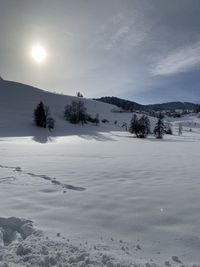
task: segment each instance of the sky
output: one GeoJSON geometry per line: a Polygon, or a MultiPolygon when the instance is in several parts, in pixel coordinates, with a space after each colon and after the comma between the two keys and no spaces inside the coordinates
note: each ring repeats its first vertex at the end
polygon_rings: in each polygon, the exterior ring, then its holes
{"type": "Polygon", "coordinates": [[[200,104],[200,0],[0,0],[0,75],[5,79],[32,85],[43,89],[64,94],[75,95],[78,90],[87,98],[106,96],[114,96],[135,101],[143,104],[176,101],[188,101],[200,104]],[[46,50],[47,56],[45,61],[39,64],[32,59],[31,52],[36,45],[40,45],[46,50]]]}

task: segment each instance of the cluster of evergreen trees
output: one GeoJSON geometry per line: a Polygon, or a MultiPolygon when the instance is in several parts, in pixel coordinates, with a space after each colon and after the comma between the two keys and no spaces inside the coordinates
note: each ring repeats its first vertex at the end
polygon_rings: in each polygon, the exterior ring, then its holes
{"type": "Polygon", "coordinates": [[[35,110],[34,111],[34,119],[35,125],[39,127],[48,128],[49,130],[54,129],[55,125],[55,120],[51,117],[50,112],[50,111],[49,107],[45,106],[42,101],[37,106],[35,110]]]}
{"type": "MultiPolygon", "coordinates": [[[[97,113],[95,117],[93,117],[87,113],[87,110],[83,102],[79,100],[80,101],[74,101],[66,106],[64,112],[64,118],[71,123],[75,124],[80,123],[84,124],[88,122],[94,123],[97,125],[99,122],[99,116],[97,113]]],[[[39,127],[48,128],[49,130],[54,129],[55,125],[55,121],[50,115],[50,109],[41,102],[40,102],[34,111],[34,119],[35,125],[39,127]]]]}
{"type": "MultiPolygon", "coordinates": [[[[136,114],[135,114],[132,119],[130,125],[129,131],[134,134],[135,134],[137,138],[146,138],[147,136],[147,135],[151,133],[150,128],[150,122],[148,117],[144,115],[142,117],[138,118],[136,114]]],[[[156,138],[161,139],[162,139],[164,134],[166,133],[168,134],[172,134],[172,130],[170,126],[170,124],[165,125],[163,121],[163,118],[161,114],[160,115],[156,124],[153,132],[156,138]]]]}
{"type": "Polygon", "coordinates": [[[97,113],[95,117],[93,117],[87,113],[87,110],[83,102],[79,100],[80,101],[74,101],[70,104],[68,104],[65,108],[64,114],[64,118],[68,121],[74,124],[80,123],[84,124],[88,122],[94,123],[97,125],[99,122],[99,116],[97,113]]]}
{"type": "MultiPolygon", "coordinates": [[[[79,100],[80,101],[74,101],[66,106],[64,112],[64,118],[71,123],[75,124],[80,123],[84,124],[90,122],[97,124],[99,123],[99,118],[98,114],[94,117],[93,117],[87,113],[87,110],[83,102],[79,100]]],[[[54,129],[55,125],[55,120],[51,117],[50,113],[50,109],[41,102],[40,102],[34,111],[34,117],[35,125],[39,127],[48,128],[49,130],[54,129]]],[[[137,138],[145,138],[151,133],[150,126],[150,121],[147,115],[142,115],[139,119],[135,113],[132,119],[130,125],[129,131],[134,134],[135,134],[137,138]]],[[[163,117],[161,113],[157,122],[153,132],[156,138],[161,139],[165,133],[168,134],[172,134],[172,130],[170,124],[168,123],[165,125],[163,121],[163,117]]]]}

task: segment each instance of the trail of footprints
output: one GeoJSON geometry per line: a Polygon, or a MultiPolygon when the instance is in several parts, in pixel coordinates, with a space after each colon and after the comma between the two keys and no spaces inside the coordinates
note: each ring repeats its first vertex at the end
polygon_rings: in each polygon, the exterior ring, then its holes
{"type": "MultiPolygon", "coordinates": [[[[79,191],[83,191],[86,189],[83,187],[79,187],[68,184],[63,183],[59,181],[55,178],[50,177],[46,175],[41,175],[29,172],[25,172],[20,168],[22,167],[17,166],[17,167],[2,165],[0,163],[0,168],[4,169],[8,169],[13,171],[14,172],[20,173],[24,174],[28,176],[40,178],[46,180],[47,180],[54,185],[59,186],[64,189],[79,191]]],[[[12,181],[16,179],[16,177],[14,176],[10,176],[8,177],[4,177],[0,178],[0,183],[3,182],[8,181],[12,181]]]]}
{"type": "Polygon", "coordinates": [[[0,183],[9,182],[16,180],[16,177],[12,176],[7,176],[9,177],[1,177],[0,179],[0,183]]]}

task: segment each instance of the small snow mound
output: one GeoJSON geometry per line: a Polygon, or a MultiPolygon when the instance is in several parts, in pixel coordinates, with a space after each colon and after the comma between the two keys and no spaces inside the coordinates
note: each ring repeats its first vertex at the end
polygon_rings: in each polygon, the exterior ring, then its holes
{"type": "Polygon", "coordinates": [[[67,266],[74,267],[119,267],[123,266],[130,267],[134,267],[135,265],[128,261],[123,260],[119,263],[117,263],[115,258],[111,256],[94,251],[79,247],[75,245],[70,242],[66,242],[59,240],[52,240],[46,238],[42,232],[38,231],[35,231],[25,239],[21,240],[19,243],[13,242],[4,247],[5,248],[1,251],[2,257],[0,261],[0,266],[4,266],[6,263],[8,266],[19,267],[33,266],[44,267],[58,266],[61,267],[67,266]]]}
{"type": "Polygon", "coordinates": [[[6,246],[15,241],[21,240],[24,239],[33,233],[34,230],[33,229],[32,222],[28,220],[20,219],[21,218],[12,217],[6,218],[0,217],[0,246],[6,246]]]}

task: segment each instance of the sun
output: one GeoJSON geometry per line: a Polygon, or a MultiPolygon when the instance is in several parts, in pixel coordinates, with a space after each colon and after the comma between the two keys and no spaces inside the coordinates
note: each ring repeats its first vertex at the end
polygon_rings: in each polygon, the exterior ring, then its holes
{"type": "Polygon", "coordinates": [[[47,56],[47,54],[45,48],[41,46],[37,45],[38,46],[33,47],[31,52],[32,58],[35,62],[40,63],[44,62],[47,56]]]}

